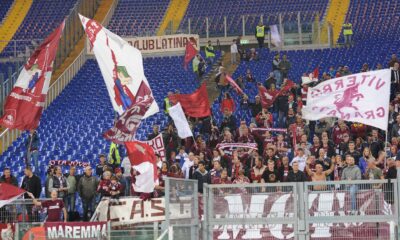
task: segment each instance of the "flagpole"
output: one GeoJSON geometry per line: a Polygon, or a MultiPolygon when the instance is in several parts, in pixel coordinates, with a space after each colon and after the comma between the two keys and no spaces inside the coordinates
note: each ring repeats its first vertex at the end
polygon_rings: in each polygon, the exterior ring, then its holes
{"type": "Polygon", "coordinates": [[[386,130],[385,139],[385,145],[384,149],[385,153],[384,166],[385,169],[387,166],[387,158],[388,158],[387,154],[388,138],[388,130],[386,130]]]}

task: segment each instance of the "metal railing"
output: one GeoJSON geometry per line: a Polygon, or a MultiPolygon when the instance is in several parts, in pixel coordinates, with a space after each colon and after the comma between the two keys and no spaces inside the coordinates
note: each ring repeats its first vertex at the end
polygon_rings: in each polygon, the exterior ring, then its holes
{"type": "MultiPolygon", "coordinates": [[[[47,95],[45,107],[46,109],[50,104],[62,91],[65,87],[72,79],[78,72],[87,60],[86,53],[86,48],[84,48],[78,55],[74,61],[55,81],[49,88],[47,95]]],[[[0,134],[0,141],[1,145],[0,150],[0,154],[4,152],[12,143],[15,140],[19,137],[22,131],[16,129],[12,130],[6,129],[0,134]]],[[[108,12],[107,12],[106,16],[102,22],[102,24],[107,25],[111,18],[115,10],[118,0],[114,0],[112,6],[108,12]]],[[[83,34],[83,29],[79,19],[79,27],[83,34]]],[[[3,96],[6,96],[8,93],[3,92],[3,96]]],[[[68,31],[65,27],[64,34],[68,31]]],[[[98,2],[95,0],[90,0],[93,2],[98,2]]],[[[78,20],[69,20],[73,22],[78,20]]],[[[15,75],[15,79],[19,76],[15,75]]]]}
{"type": "MultiPolygon", "coordinates": [[[[0,208],[0,222],[2,223],[9,222],[7,223],[24,222],[43,222],[46,215],[40,207],[34,206],[32,199],[26,199],[20,198],[0,208]]],[[[42,201],[48,200],[50,199],[39,199],[42,201]]]]}
{"type": "MultiPolygon", "coordinates": [[[[243,15],[239,17],[228,16],[201,17],[193,19],[189,18],[183,22],[177,32],[178,33],[198,34],[202,38],[227,38],[236,37],[240,35],[244,37],[249,36],[254,37],[255,33],[255,28],[260,21],[266,25],[277,25],[282,40],[283,46],[287,46],[318,45],[330,45],[331,32],[325,27],[324,28],[320,18],[320,14],[317,12],[292,12],[288,13],[280,13],[264,15],[243,15]],[[328,38],[321,38],[322,34],[326,34],[328,38]]],[[[166,31],[165,34],[176,34],[172,31],[166,31]]],[[[170,22],[168,26],[173,26],[174,22],[170,22]]]]}
{"type": "Polygon", "coordinates": [[[204,208],[203,239],[338,239],[396,239],[398,235],[399,209],[399,194],[397,181],[381,180],[362,180],[360,181],[346,181],[291,183],[253,184],[205,185],[203,198],[204,208]]]}
{"type": "MultiPolygon", "coordinates": [[[[167,178],[165,188],[165,219],[162,223],[152,222],[139,226],[135,224],[128,224],[125,228],[120,224],[114,228],[110,222],[109,239],[129,239],[140,236],[145,239],[186,239],[190,240],[205,239],[331,239],[337,240],[342,239],[390,240],[399,238],[399,184],[400,178],[391,180],[328,181],[312,182],[261,184],[237,184],[203,185],[203,194],[198,193],[198,182],[194,180],[167,178]],[[176,211],[186,211],[177,215],[176,211]]],[[[23,226],[33,224],[23,220],[21,213],[25,210],[25,216],[30,205],[26,202],[14,202],[1,209],[2,214],[7,209],[9,215],[1,214],[1,221],[5,222],[4,216],[15,219],[19,222],[19,230],[23,226]]],[[[32,211],[30,219],[36,220],[41,218],[31,217],[36,211],[32,211]]],[[[126,204],[126,199],[119,199],[126,204]]]]}
{"type": "Polygon", "coordinates": [[[169,233],[169,239],[193,239],[191,240],[199,239],[199,217],[198,204],[199,200],[198,193],[198,184],[197,180],[190,180],[171,178],[166,178],[165,183],[165,226],[168,228],[173,227],[169,233]],[[169,210],[171,203],[183,205],[184,204],[189,205],[191,210],[191,211],[183,216],[187,217],[178,217],[173,213],[169,210]]]}

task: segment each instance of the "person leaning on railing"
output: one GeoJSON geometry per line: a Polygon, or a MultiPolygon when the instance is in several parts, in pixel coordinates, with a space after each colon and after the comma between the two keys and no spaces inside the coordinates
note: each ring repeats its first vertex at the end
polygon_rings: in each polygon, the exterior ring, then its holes
{"type": "Polygon", "coordinates": [[[58,193],[57,191],[53,190],[51,193],[51,200],[48,200],[41,202],[36,199],[35,198],[33,194],[29,192],[27,194],[32,198],[33,202],[34,205],[38,206],[42,206],[42,207],[47,209],[47,217],[46,222],[57,222],[61,221],[61,216],[63,212],[64,223],[65,222],[67,222],[67,212],[63,202],[61,199],[57,199],[58,193]]]}
{"type": "MultiPolygon", "coordinates": [[[[352,181],[357,180],[361,180],[361,171],[359,167],[355,165],[355,162],[353,157],[349,155],[346,156],[347,167],[343,170],[341,179],[343,180],[352,181]]],[[[355,214],[357,210],[357,196],[358,186],[355,184],[349,184],[347,185],[346,186],[346,190],[350,191],[351,205],[351,214],[355,214]]]]}

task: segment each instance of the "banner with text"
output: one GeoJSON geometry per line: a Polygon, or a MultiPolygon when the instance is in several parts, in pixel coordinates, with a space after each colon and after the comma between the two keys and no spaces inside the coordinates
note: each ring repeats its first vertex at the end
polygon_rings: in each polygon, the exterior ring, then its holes
{"type": "MultiPolygon", "coordinates": [[[[113,201],[104,197],[98,205],[94,215],[93,214],[92,220],[99,221],[111,221],[111,226],[116,227],[133,225],[139,223],[156,222],[165,221],[165,198],[154,198],[147,201],[143,201],[139,198],[135,197],[128,197],[126,198],[120,198],[118,202],[113,201]]],[[[178,203],[171,202],[169,211],[171,219],[191,219],[194,215],[191,196],[181,196],[178,203]]]]}
{"type": "MultiPolygon", "coordinates": [[[[155,36],[137,37],[124,37],[123,39],[129,43],[132,46],[138,49],[143,54],[155,53],[176,52],[185,51],[186,45],[190,38],[194,39],[197,44],[198,45],[194,45],[197,50],[199,50],[199,35],[189,34],[178,34],[174,35],[155,36]]],[[[87,40],[87,53],[93,55],[93,51],[90,46],[89,42],[87,40]]]]}
{"type": "Polygon", "coordinates": [[[47,240],[54,239],[94,239],[107,239],[108,233],[108,226],[107,222],[45,222],[44,225],[46,237],[47,240]]]}

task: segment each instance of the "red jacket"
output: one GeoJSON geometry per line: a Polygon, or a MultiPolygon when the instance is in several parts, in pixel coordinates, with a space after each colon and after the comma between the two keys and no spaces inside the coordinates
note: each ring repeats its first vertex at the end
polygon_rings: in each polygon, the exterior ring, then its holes
{"type": "Polygon", "coordinates": [[[221,104],[220,109],[223,114],[224,110],[224,109],[228,109],[231,113],[235,112],[235,104],[233,100],[234,99],[223,99],[221,102],[221,104]]]}
{"type": "Polygon", "coordinates": [[[98,186],[97,188],[97,192],[98,192],[103,196],[111,196],[110,191],[111,191],[110,186],[111,181],[109,180],[104,180],[104,179],[100,181],[98,186]]]}

